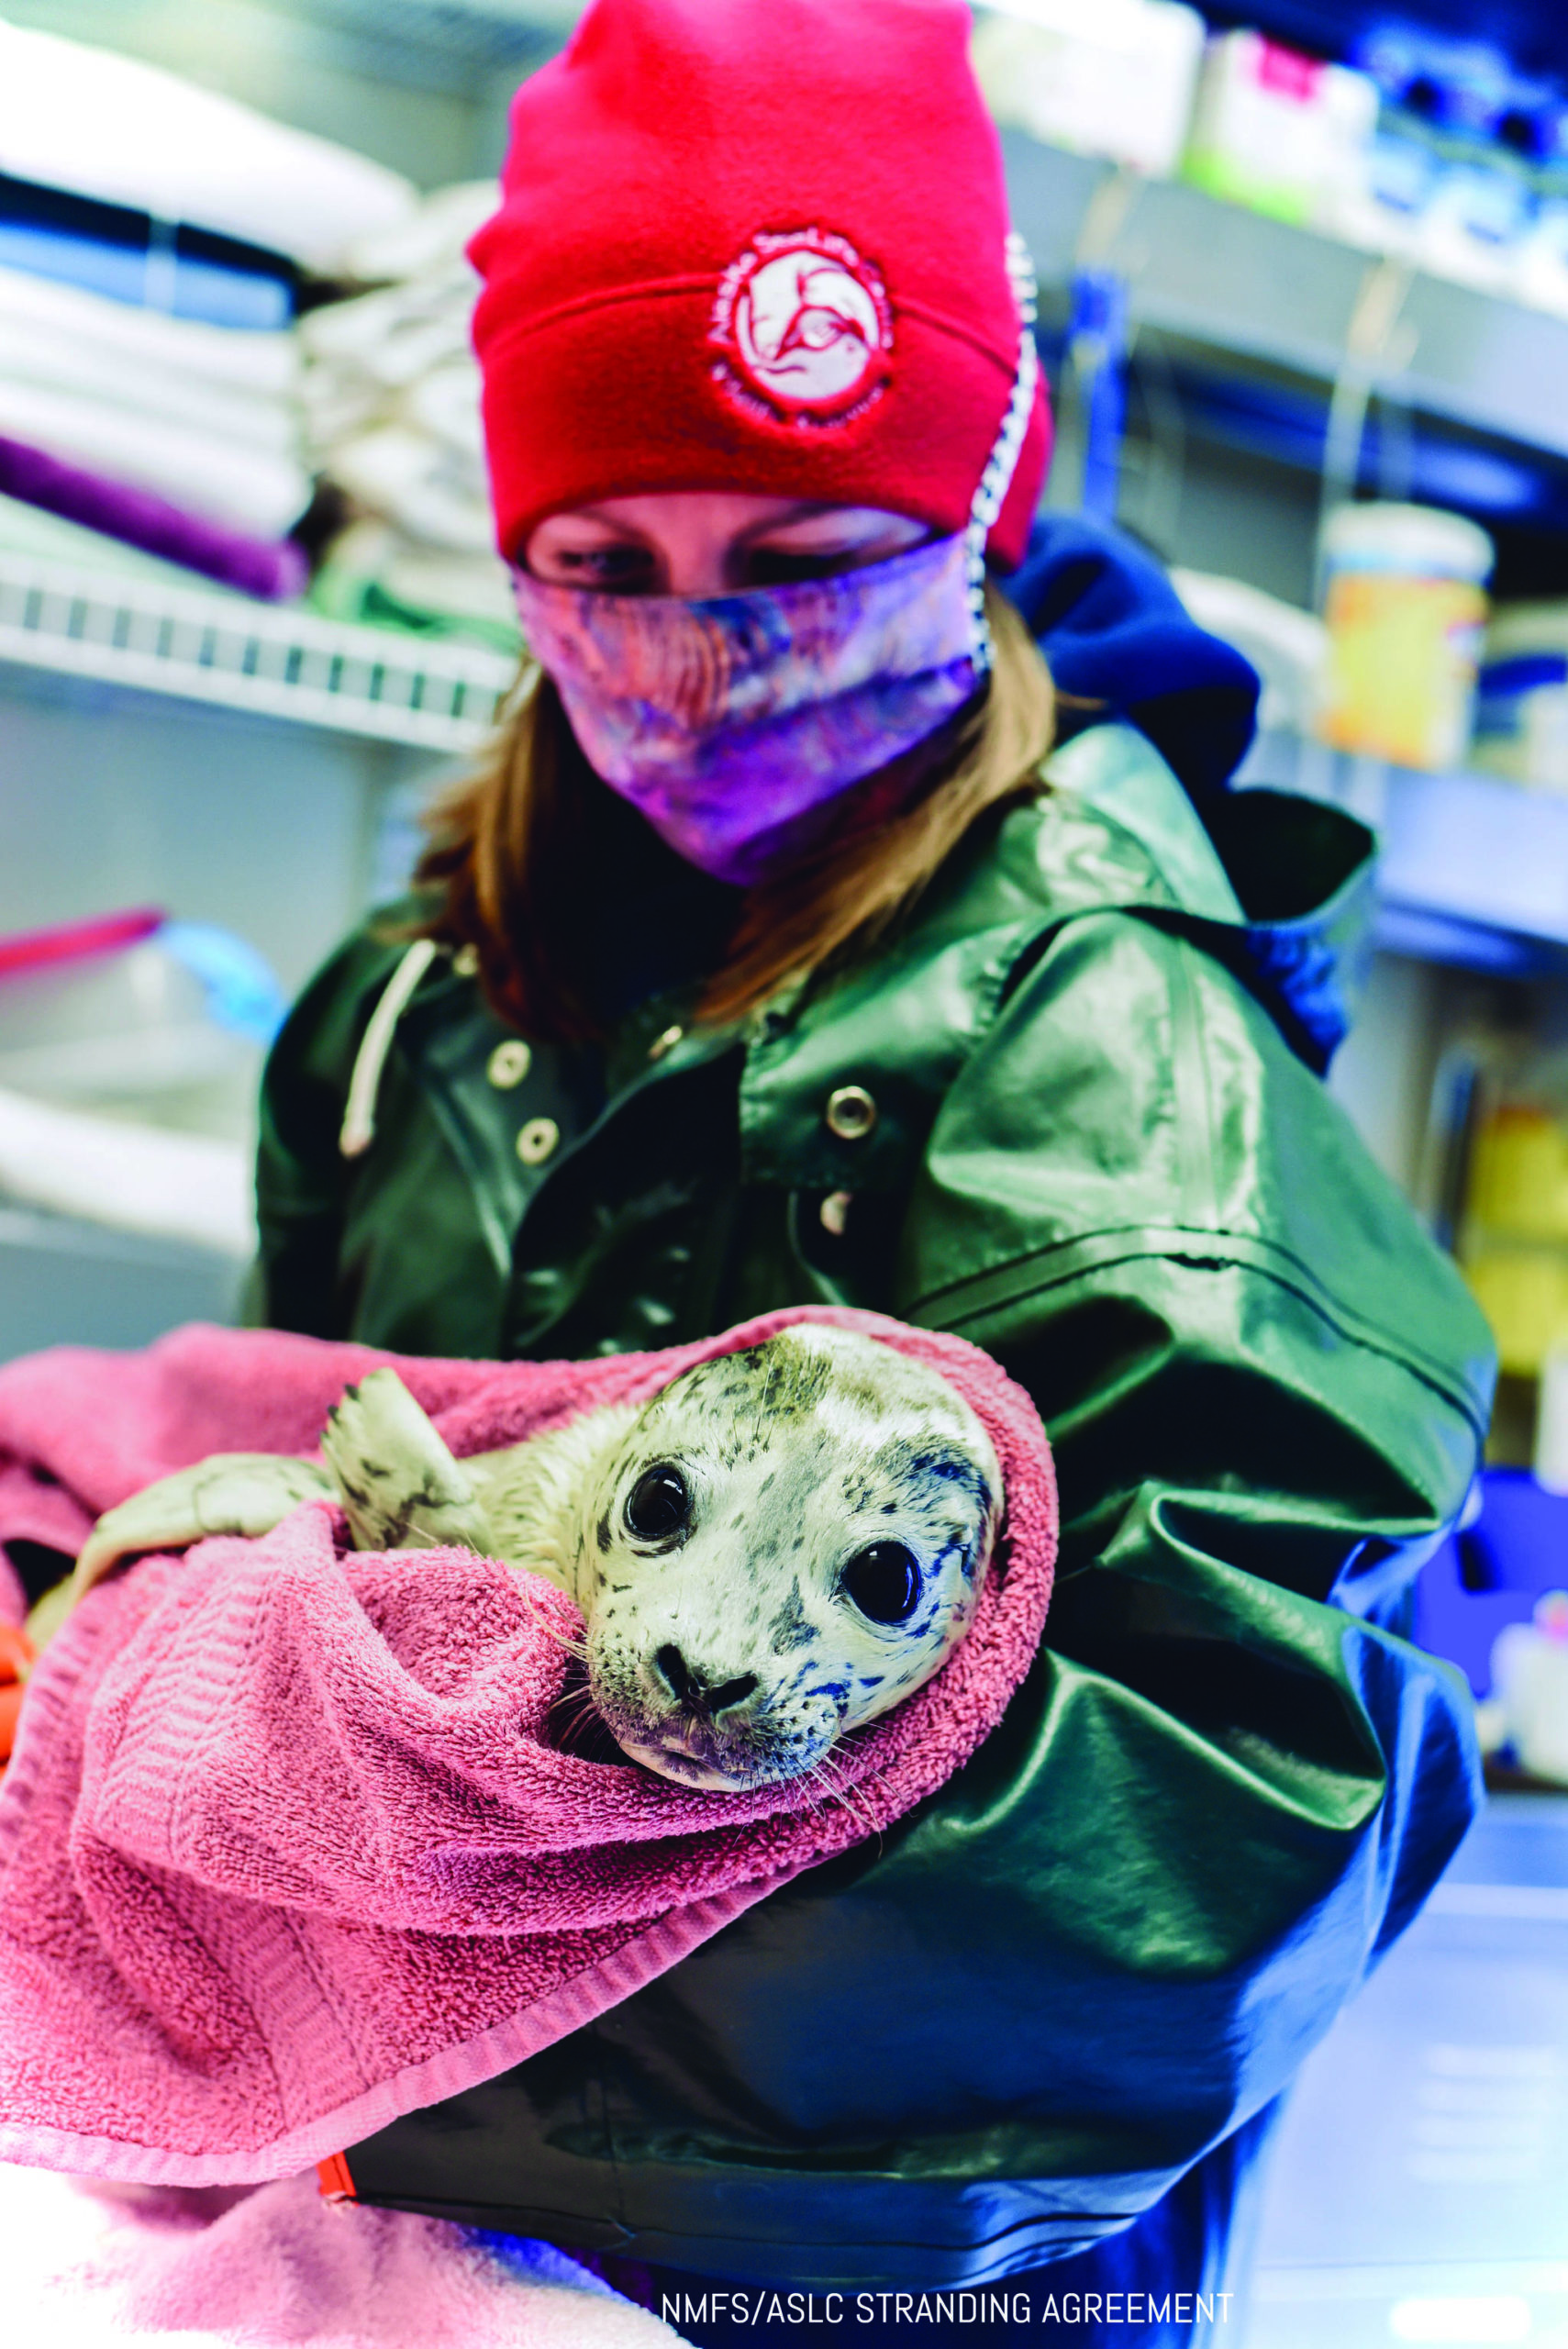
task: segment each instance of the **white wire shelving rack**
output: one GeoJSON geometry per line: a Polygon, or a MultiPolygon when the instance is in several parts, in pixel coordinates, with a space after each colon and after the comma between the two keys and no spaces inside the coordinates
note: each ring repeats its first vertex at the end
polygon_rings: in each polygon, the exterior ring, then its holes
{"type": "Polygon", "coordinates": [[[399,636],[395,631],[333,622],[295,608],[270,606],[228,592],[153,582],[0,552],[0,661],[438,752],[466,752],[483,741],[517,673],[514,661],[483,646],[399,636]]]}

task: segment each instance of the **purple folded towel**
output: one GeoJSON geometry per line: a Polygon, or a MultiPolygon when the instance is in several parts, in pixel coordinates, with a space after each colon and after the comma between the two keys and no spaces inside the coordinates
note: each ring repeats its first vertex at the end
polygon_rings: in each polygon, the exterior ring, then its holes
{"type": "Polygon", "coordinates": [[[0,492],[255,596],[275,602],[299,594],[307,581],[309,566],[305,551],[292,540],[274,542],[251,539],[183,510],[154,494],[64,462],[31,446],[0,435],[0,492]]]}

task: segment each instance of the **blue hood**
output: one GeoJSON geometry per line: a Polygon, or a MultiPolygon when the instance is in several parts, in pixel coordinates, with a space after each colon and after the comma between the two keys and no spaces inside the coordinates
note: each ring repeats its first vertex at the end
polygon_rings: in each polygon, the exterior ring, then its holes
{"type": "Polygon", "coordinates": [[[1375,903],[1373,835],[1339,809],[1279,792],[1227,788],[1254,736],[1260,682],[1240,652],[1200,629],[1184,609],[1160,564],[1118,530],[1075,516],[1046,515],[1037,520],[1022,566],[1000,583],[1026,618],[1063,697],[1062,736],[1102,722],[1128,721],[1153,744],[1187,791],[1221,858],[1246,918],[1240,930],[1217,926],[1209,942],[1269,1011],[1292,1046],[1314,1069],[1324,1071],[1347,1031],[1366,974],[1375,903]]]}
{"type": "Polygon", "coordinates": [[[1201,629],[1189,616],[1157,561],[1120,531],[1076,516],[1044,515],[1036,522],[1022,566],[999,583],[1025,617],[1062,695],[1099,705],[1092,713],[1067,709],[1064,719],[1126,719],[1145,733],[1200,807],[1229,783],[1253,739],[1261,681],[1242,654],[1201,629]]]}

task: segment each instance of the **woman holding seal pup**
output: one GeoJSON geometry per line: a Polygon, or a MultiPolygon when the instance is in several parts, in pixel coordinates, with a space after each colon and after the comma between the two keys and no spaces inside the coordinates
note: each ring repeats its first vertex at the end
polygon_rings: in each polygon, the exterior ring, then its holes
{"type": "Polygon", "coordinates": [[[1037,2312],[1088,2288],[1117,2340],[1207,2339],[1243,2183],[1271,2099],[1435,1879],[1468,1818],[1473,1760],[1449,1678],[1379,1625],[1464,1497],[1488,1411],[1488,1341],[1459,1283],[1363,1153],[1318,1081],[1345,1022],[1333,957],[1366,896],[1367,835],[1329,810],[1225,787],[1251,725],[1251,673],[1185,620],[1157,568],[1111,536],[1060,520],[1030,532],[1050,440],[1023,254],[1009,237],[998,151],[965,63],[968,10],[947,0],[594,0],[567,51],[518,93],[501,208],[473,246],[496,527],[535,657],[488,767],[439,808],[417,898],[347,945],[302,999],[270,1064],[261,1167],[261,1317],[286,1327],[434,1354],[562,1356],[668,1343],[805,1299],[862,1305],[976,1340],[1033,1392],[1055,1444],[1065,1527],[1049,1643],[1003,1728],[941,1796],[879,1844],[806,1874],[600,2021],[507,2076],[348,2151],[359,2193],[644,2264],[671,2289],[936,2290],[1028,2277],[1037,2312]]]}

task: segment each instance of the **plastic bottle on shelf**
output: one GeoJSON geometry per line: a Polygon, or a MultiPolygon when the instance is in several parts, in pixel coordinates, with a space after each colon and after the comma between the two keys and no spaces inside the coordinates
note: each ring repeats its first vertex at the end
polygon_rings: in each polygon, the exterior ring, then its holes
{"type": "Polygon", "coordinates": [[[1476,767],[1536,790],[1568,796],[1568,601],[1521,603],[1495,610],[1487,630],[1478,684],[1472,762],[1476,767]]]}
{"type": "MultiPolygon", "coordinates": [[[[1568,1334],[1568,1053],[1496,1043],[1477,1053],[1467,1125],[1468,1147],[1456,1241],[1458,1262],[1493,1330],[1505,1375],[1537,1382],[1568,1334]]],[[[1556,1445],[1543,1411],[1537,1410],[1538,1444],[1556,1445]]]]}
{"type": "Polygon", "coordinates": [[[1531,223],[1514,257],[1511,288],[1517,299],[1562,317],[1568,317],[1568,101],[1559,92],[1540,116],[1539,150],[1534,170],[1534,200],[1531,223]]]}
{"type": "Polygon", "coordinates": [[[1491,1672],[1494,1701],[1499,1709],[1507,1741],[1521,1768],[1535,1776],[1568,1786],[1568,1589],[1547,1592],[1536,1604],[1532,1623],[1506,1627],[1493,1646],[1491,1672]]]}
{"type": "Polygon", "coordinates": [[[1460,516],[1413,505],[1377,502],[1341,507],[1329,518],[1322,542],[1329,654],[1319,733],[1335,748],[1432,772],[1462,764],[1469,745],[1477,668],[1487,607],[1485,586],[1495,562],[1492,541],[1480,527],[1460,516]]]}
{"type": "Polygon", "coordinates": [[[1551,83],[1519,74],[1504,52],[1488,42],[1455,39],[1397,21],[1373,28],[1357,45],[1355,57],[1379,88],[1381,105],[1368,176],[1369,210],[1362,218],[1344,225],[1356,240],[1398,251],[1433,273],[1498,294],[1513,290],[1538,212],[1536,178],[1559,94],[1551,83]]]}
{"type": "Polygon", "coordinates": [[[1237,30],[1214,37],[1207,44],[1183,175],[1218,195],[1298,225],[1335,226],[1350,192],[1362,187],[1378,109],[1378,90],[1366,73],[1296,52],[1255,30],[1237,30]]]}
{"type": "Polygon", "coordinates": [[[1175,0],[998,0],[979,17],[971,52],[976,77],[995,119],[1070,151],[1106,158],[1155,178],[1171,175],[1178,166],[1185,139],[1206,31],[1198,11],[1175,0]]]}

